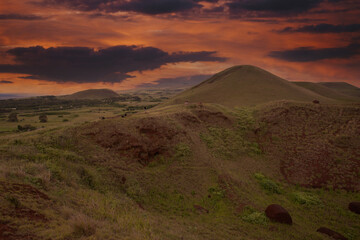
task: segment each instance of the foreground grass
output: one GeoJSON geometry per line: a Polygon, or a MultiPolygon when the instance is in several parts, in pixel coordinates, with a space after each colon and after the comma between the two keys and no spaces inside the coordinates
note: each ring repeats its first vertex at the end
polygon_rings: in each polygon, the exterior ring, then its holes
{"type": "MultiPolygon", "coordinates": [[[[186,135],[175,145],[171,147],[171,154],[157,155],[149,165],[127,170],[115,168],[107,163],[91,161],[78,143],[82,138],[77,138],[62,129],[20,133],[1,138],[0,179],[2,186],[9,186],[14,183],[22,183],[37,189],[48,196],[50,200],[40,199],[34,195],[24,194],[23,190],[1,190],[0,208],[12,210],[2,214],[0,223],[12,227],[19,240],[28,233],[39,239],[215,239],[327,239],[316,231],[317,227],[325,226],[341,233],[349,239],[360,239],[359,216],[347,210],[347,204],[351,201],[360,201],[359,193],[339,190],[311,189],[288,184],[283,180],[275,162],[270,162],[252,137],[251,132],[256,123],[251,108],[225,112],[233,122],[232,126],[205,124],[200,126],[184,128],[178,117],[174,119],[171,115],[163,115],[161,108],[157,113],[149,113],[129,119],[136,122],[136,118],[157,117],[169,124],[174,124],[181,131],[186,131],[186,135]],[[273,203],[282,204],[290,213],[294,222],[293,227],[269,221],[264,214],[265,207],[273,203]],[[16,214],[23,208],[30,209],[39,214],[45,216],[47,220],[36,220],[16,214]]],[[[94,147],[99,155],[111,156],[107,149],[88,145],[88,151],[94,147]]],[[[194,109],[182,107],[171,111],[193,114],[194,109]]],[[[114,159],[121,158],[118,153],[114,153],[114,159]]]]}

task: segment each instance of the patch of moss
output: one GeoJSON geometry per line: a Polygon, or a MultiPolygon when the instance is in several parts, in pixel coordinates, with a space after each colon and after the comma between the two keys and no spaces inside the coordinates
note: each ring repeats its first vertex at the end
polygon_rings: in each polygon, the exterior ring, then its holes
{"type": "Polygon", "coordinates": [[[255,210],[250,207],[246,207],[243,212],[241,219],[246,222],[253,224],[263,225],[267,225],[269,221],[265,214],[263,212],[259,212],[255,210]]]}
{"type": "Polygon", "coordinates": [[[302,192],[295,192],[291,195],[293,202],[304,205],[317,205],[321,204],[321,200],[316,196],[310,193],[302,192]]]}
{"type": "Polygon", "coordinates": [[[280,185],[270,179],[264,176],[263,174],[259,173],[255,173],[254,176],[255,178],[258,182],[262,188],[263,189],[268,193],[273,194],[280,194],[281,192],[280,185]]]}

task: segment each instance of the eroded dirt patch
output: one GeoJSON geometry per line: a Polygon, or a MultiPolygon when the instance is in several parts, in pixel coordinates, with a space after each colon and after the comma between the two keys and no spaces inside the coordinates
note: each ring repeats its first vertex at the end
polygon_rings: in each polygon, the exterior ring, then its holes
{"type": "Polygon", "coordinates": [[[128,159],[131,161],[136,161],[144,165],[149,164],[158,155],[165,155],[169,154],[175,144],[177,139],[185,134],[174,126],[162,119],[151,117],[143,119],[135,119],[132,121],[121,122],[117,121],[111,122],[100,122],[96,123],[92,126],[85,129],[82,134],[86,136],[89,140],[99,146],[128,159]]]}
{"type": "Polygon", "coordinates": [[[202,109],[198,110],[194,110],[193,112],[203,123],[219,126],[230,126],[232,123],[232,121],[226,116],[221,112],[207,110],[205,109],[202,109]]]}
{"type": "Polygon", "coordinates": [[[40,213],[38,209],[48,208],[51,202],[48,196],[32,186],[25,184],[20,184],[0,181],[0,213],[1,219],[8,219],[0,222],[0,239],[3,240],[30,239],[38,239],[30,232],[22,231],[22,233],[17,232],[23,223],[33,224],[42,223],[47,223],[49,220],[44,214],[40,213]]]}
{"type": "Polygon", "coordinates": [[[280,107],[269,109],[261,113],[259,117],[259,122],[262,127],[256,130],[257,138],[262,147],[264,152],[274,159],[280,159],[281,163],[281,172],[288,182],[310,187],[326,187],[343,189],[353,191],[360,191],[360,185],[360,106],[333,106],[309,105],[297,106],[285,105],[280,107]]]}

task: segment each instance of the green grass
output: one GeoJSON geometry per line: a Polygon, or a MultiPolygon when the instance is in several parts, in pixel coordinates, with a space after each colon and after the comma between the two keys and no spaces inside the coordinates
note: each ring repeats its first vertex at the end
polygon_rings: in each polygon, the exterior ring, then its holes
{"type": "Polygon", "coordinates": [[[292,198],[295,203],[303,205],[318,205],[322,203],[318,196],[315,195],[310,193],[304,192],[295,192],[293,193],[292,194],[292,198]]]}
{"type": "MultiPolygon", "coordinates": [[[[231,110],[225,113],[233,118],[234,126],[202,126],[185,129],[174,113],[191,110],[178,106],[173,108],[156,109],[124,119],[89,124],[94,128],[101,126],[111,127],[116,123],[115,127],[124,127],[129,134],[138,134],[136,127],[140,120],[148,117],[165,127],[176,126],[178,138],[169,144],[167,153],[157,155],[148,166],[139,165],[135,159],[126,159],[118,152],[101,147],[91,140],[91,136],[82,136],[81,128],[86,128],[81,121],[87,119],[84,115],[93,113],[96,109],[85,108],[80,113],[72,112],[69,116],[80,115],[71,121],[79,121],[74,130],[62,125],[58,129],[48,128],[26,133],[13,133],[0,137],[0,180],[7,185],[0,184],[0,210],[26,207],[46,216],[50,221],[45,223],[4,215],[5,211],[0,211],[2,219],[21,227],[18,231],[22,234],[33,233],[39,239],[182,239],[257,239],[260,235],[263,240],[275,239],[316,240],[327,239],[322,235],[315,232],[318,227],[325,226],[341,233],[351,240],[360,239],[359,216],[349,211],[346,205],[351,201],[360,201],[360,193],[337,190],[313,189],[288,184],[282,180],[280,172],[261,150],[253,137],[252,132],[258,125],[252,108],[231,110]],[[263,212],[267,206],[274,203],[280,204],[288,210],[294,221],[293,225],[289,226],[269,221],[263,212]],[[50,196],[50,203],[19,191],[3,194],[3,186],[8,186],[13,183],[27,184],[50,196]],[[196,210],[195,205],[209,211],[196,210]]],[[[49,120],[53,116],[61,122],[57,115],[50,115],[49,120]]],[[[341,143],[347,139],[339,139],[341,143]]]]}
{"type": "Polygon", "coordinates": [[[263,212],[259,212],[255,210],[250,207],[246,207],[246,208],[243,212],[241,218],[244,221],[252,224],[265,225],[265,226],[268,225],[269,221],[269,220],[263,212]]]}
{"type": "Polygon", "coordinates": [[[264,189],[267,193],[274,194],[279,194],[281,193],[281,189],[279,185],[280,184],[278,184],[272,180],[264,176],[263,174],[259,173],[255,173],[254,176],[255,178],[258,182],[262,189],[264,189]]]}

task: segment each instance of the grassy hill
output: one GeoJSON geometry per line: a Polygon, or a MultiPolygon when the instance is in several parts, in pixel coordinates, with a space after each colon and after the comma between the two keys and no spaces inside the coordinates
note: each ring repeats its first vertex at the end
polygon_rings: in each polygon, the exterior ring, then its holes
{"type": "Polygon", "coordinates": [[[359,115],[358,106],[319,105],[279,102],[255,108],[232,109],[212,104],[201,106],[195,104],[166,106],[126,117],[94,122],[71,128],[30,132],[0,138],[1,146],[0,179],[0,236],[4,239],[186,239],[194,240],[204,239],[264,239],[327,240],[326,236],[316,232],[317,227],[325,226],[339,232],[351,240],[359,239],[359,216],[346,209],[349,201],[360,201],[359,170],[359,115]],[[295,223],[291,226],[269,221],[264,213],[265,207],[276,202],[287,208],[295,223]]]}
{"type": "Polygon", "coordinates": [[[225,70],[215,75],[209,79],[194,87],[185,91],[172,99],[166,104],[182,104],[186,101],[193,102],[218,103],[229,107],[253,105],[279,100],[292,100],[297,101],[310,102],[316,99],[325,102],[334,102],[334,100],[320,95],[314,92],[299,86],[283,79],[257,67],[244,65],[245,66],[236,66],[225,70]]]}
{"type": "Polygon", "coordinates": [[[225,70],[187,92],[194,100],[188,104],[166,104],[132,114],[119,115],[120,106],[113,105],[108,119],[91,118],[86,115],[104,116],[104,109],[75,109],[68,114],[73,125],[61,125],[57,115],[48,119],[52,127],[39,128],[33,131],[15,132],[0,136],[0,239],[17,240],[117,239],[213,240],[258,240],[290,239],[299,240],[327,240],[327,236],[316,231],[319,227],[326,227],[340,233],[350,240],[360,239],[359,215],[349,211],[348,204],[353,201],[360,202],[360,103],[340,104],[326,103],[329,99],[307,89],[288,82],[265,71],[251,66],[240,66],[225,70]],[[265,214],[265,208],[271,204],[281,204],[292,216],[293,224],[289,225],[271,221],[265,214]],[[198,105],[195,93],[214,102],[198,105]],[[238,90],[245,85],[251,90],[251,94],[244,91],[240,95],[238,90]],[[237,105],[262,103],[255,106],[232,107],[237,105]],[[310,103],[314,98],[320,100],[321,104],[310,103]],[[84,121],[75,123],[76,118],[84,121]],[[273,101],[284,98],[289,100],[273,101]]]}
{"type": "MultiPolygon", "coordinates": [[[[333,89],[326,86],[326,84],[317,83],[309,82],[292,82],[295,84],[299,86],[307,89],[316,93],[320,95],[328,98],[337,100],[342,101],[355,102],[359,102],[360,100],[360,96],[359,94],[359,98],[350,94],[333,89]]],[[[337,85],[337,83],[334,84],[337,85]]]]}
{"type": "Polygon", "coordinates": [[[87,89],[89,90],[80,91],[70,95],[60,96],[60,98],[68,100],[72,100],[89,99],[102,99],[119,97],[119,95],[115,92],[109,89],[87,89]]]}
{"type": "Polygon", "coordinates": [[[322,82],[318,84],[320,84],[343,94],[355,97],[360,97],[360,88],[354,86],[348,83],[344,82],[322,82]]]}

